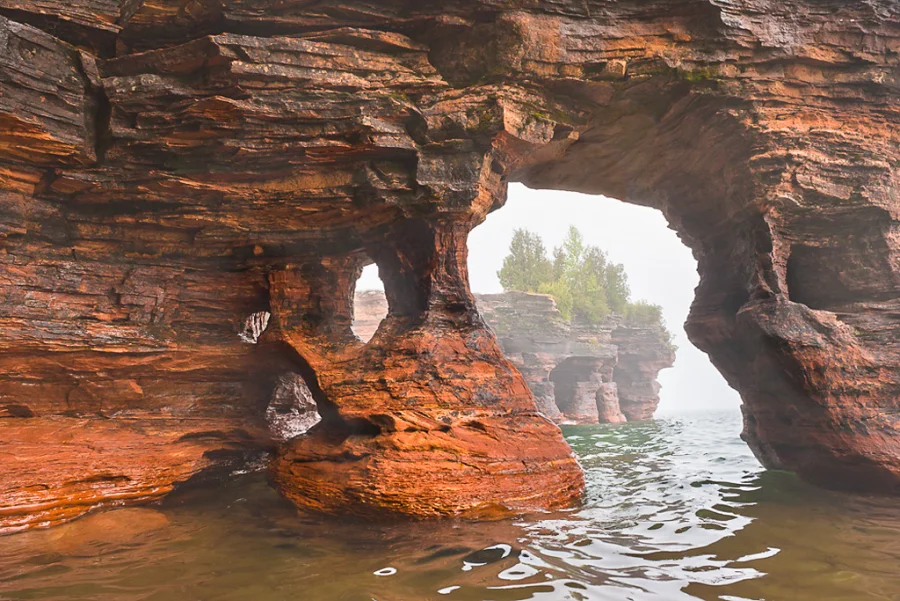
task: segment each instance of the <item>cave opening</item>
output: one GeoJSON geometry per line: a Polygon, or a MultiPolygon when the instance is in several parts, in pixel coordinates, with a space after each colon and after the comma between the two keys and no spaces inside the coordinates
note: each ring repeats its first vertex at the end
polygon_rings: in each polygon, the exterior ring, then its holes
{"type": "Polygon", "coordinates": [[[368,342],[374,335],[388,313],[388,302],[384,292],[384,284],[381,279],[377,265],[373,263],[365,266],[355,284],[354,301],[354,310],[353,331],[364,343],[368,342]]]}
{"type": "MultiPolygon", "coordinates": [[[[614,423],[705,411],[738,411],[741,399],[703,353],[690,342],[683,328],[698,284],[697,262],[659,210],[623,202],[608,197],[551,190],[535,190],[513,182],[505,206],[489,214],[485,222],[474,229],[468,239],[468,265],[471,288],[480,312],[498,337],[505,353],[525,376],[541,412],[560,423],[614,423]],[[554,249],[563,245],[569,228],[574,225],[584,237],[584,244],[602,249],[610,265],[623,265],[632,301],[643,301],[661,306],[663,323],[670,333],[674,356],[667,355],[665,344],[659,344],[652,329],[613,313],[593,327],[573,320],[569,326],[545,295],[503,289],[499,274],[515,231],[525,229],[542,237],[549,259],[554,249]]],[[[353,331],[365,344],[371,339],[390,310],[377,264],[365,265],[355,285],[353,331]]]]}
{"type": "MultiPolygon", "coordinates": [[[[468,239],[470,283],[480,310],[499,338],[505,353],[525,376],[541,411],[559,423],[612,423],[707,411],[739,411],[740,399],[705,354],[692,344],[683,329],[699,280],[695,258],[659,210],[600,196],[553,190],[536,190],[517,183],[510,184],[506,206],[489,214],[485,222],[474,229],[468,239]],[[586,247],[595,246],[604,252],[609,265],[622,265],[630,293],[629,302],[642,301],[660,306],[663,324],[670,331],[674,357],[668,355],[649,329],[613,311],[592,325],[563,315],[537,294],[524,295],[504,288],[500,275],[517,229],[538,235],[551,263],[555,249],[563,247],[571,225],[579,231],[586,247]]],[[[553,295],[552,285],[538,289],[553,295]]]]}
{"type": "MultiPolygon", "coordinates": [[[[614,366],[602,358],[575,355],[564,358],[550,371],[549,380],[553,388],[556,408],[567,420],[588,423],[598,423],[601,419],[598,400],[602,399],[605,388],[616,385],[612,382],[614,366]]],[[[612,421],[604,416],[604,421],[612,421]]]]}

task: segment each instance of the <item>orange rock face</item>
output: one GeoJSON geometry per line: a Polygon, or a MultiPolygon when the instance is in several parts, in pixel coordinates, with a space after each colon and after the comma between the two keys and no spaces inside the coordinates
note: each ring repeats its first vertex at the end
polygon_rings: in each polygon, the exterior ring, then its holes
{"type": "Polygon", "coordinates": [[[272,465],[272,478],[280,490],[299,506],[327,512],[372,515],[398,513],[420,517],[446,516],[497,517],[519,511],[565,506],[579,497],[583,484],[580,468],[557,427],[537,411],[527,386],[518,371],[506,360],[494,336],[482,322],[467,285],[465,240],[469,224],[455,220],[434,222],[416,221],[400,225],[381,247],[368,251],[378,259],[391,311],[368,343],[364,345],[351,333],[353,288],[359,267],[352,261],[330,263],[313,279],[296,269],[272,275],[273,315],[284,338],[302,356],[309,359],[322,395],[333,404],[310,434],[285,444],[272,465]],[[307,302],[325,293],[329,303],[307,302]]]}
{"type": "Polygon", "coordinates": [[[266,433],[236,421],[210,418],[202,420],[180,419],[99,419],[55,417],[0,420],[0,480],[4,489],[0,501],[0,535],[38,526],[51,526],[72,519],[100,506],[116,506],[159,499],[171,491],[176,483],[185,481],[199,472],[214,467],[241,466],[267,442],[266,433]]]}
{"type": "MultiPolygon", "coordinates": [[[[535,398],[538,409],[556,423],[621,423],[625,421],[650,419],[658,406],[660,386],[656,379],[660,370],[673,366],[675,353],[666,332],[656,325],[643,326],[623,324],[621,316],[611,315],[606,321],[596,324],[570,323],[564,319],[550,295],[512,291],[499,294],[476,294],[479,313],[496,335],[506,356],[521,373],[535,398]],[[622,383],[627,418],[620,408],[618,381],[622,383]]],[[[372,338],[389,309],[384,292],[364,289],[355,293],[353,330],[365,343],[372,338]]]]}
{"type": "Polygon", "coordinates": [[[529,389],[477,316],[464,272],[466,234],[505,201],[507,182],[600,193],[662,209],[698,259],[702,281],[686,328],[744,399],[745,436],[763,462],[826,485],[896,492],[900,489],[898,250],[900,8],[894,0],[659,0],[429,3],[404,1],[316,3],[227,0],[137,2],[0,0],[0,527],[7,530],[59,522],[99,505],[151,501],[186,479],[267,448],[265,411],[285,374],[302,374],[323,418],[309,436],[286,443],[272,465],[273,480],[300,505],[338,512],[489,515],[571,502],[581,486],[581,473],[556,427],[538,415],[529,389]],[[362,265],[375,261],[385,283],[391,314],[365,346],[350,331],[353,283],[362,265]],[[247,317],[270,312],[266,330],[241,340],[247,317]]]}

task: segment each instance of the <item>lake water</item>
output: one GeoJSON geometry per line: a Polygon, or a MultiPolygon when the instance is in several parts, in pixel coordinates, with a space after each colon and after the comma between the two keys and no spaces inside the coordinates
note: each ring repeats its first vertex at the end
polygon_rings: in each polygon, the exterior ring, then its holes
{"type": "Polygon", "coordinates": [[[382,601],[463,600],[467,601],[558,600],[659,601],[715,600],[818,601],[900,600],[900,503],[895,499],[827,493],[804,485],[788,474],[764,472],[738,437],[741,417],[736,412],[679,417],[619,426],[576,426],[563,429],[587,473],[588,489],[584,505],[576,510],[495,523],[433,522],[379,524],[332,520],[300,515],[269,488],[261,475],[248,474],[219,487],[179,492],[154,509],[123,509],[89,517],[61,527],[0,538],[0,599],[159,601],[377,600],[382,601]]]}

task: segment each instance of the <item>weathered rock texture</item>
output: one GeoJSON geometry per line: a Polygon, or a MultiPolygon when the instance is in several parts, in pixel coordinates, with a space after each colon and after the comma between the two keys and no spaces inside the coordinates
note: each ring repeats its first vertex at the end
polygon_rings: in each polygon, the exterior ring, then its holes
{"type": "Polygon", "coordinates": [[[900,353],[898,213],[898,83],[900,8],[894,0],[477,0],[435,3],[401,0],[322,2],[216,1],[0,0],[0,362],[0,483],[0,528],[59,521],[101,503],[150,500],[254,438],[277,381],[285,373],[302,373],[319,405],[323,423],[281,452],[272,473],[284,492],[304,506],[364,513],[479,513],[566,503],[578,494],[582,477],[558,430],[538,413],[526,384],[477,315],[465,272],[465,235],[503,202],[508,181],[608,195],[661,208],[697,257],[702,278],[688,324],[689,333],[744,397],[746,438],[766,465],[793,470],[824,485],[900,491],[900,353]],[[364,347],[350,332],[352,285],[361,264],[379,263],[391,311],[376,338],[364,347]],[[262,310],[273,316],[256,346],[236,337],[247,316],[262,310]]]}
{"type": "Polygon", "coordinates": [[[306,432],[318,423],[321,419],[312,392],[300,373],[288,373],[281,376],[276,384],[272,397],[266,411],[266,419],[268,423],[270,436],[276,441],[286,442],[306,432]]]}
{"type": "Polygon", "coordinates": [[[674,350],[668,342],[662,340],[658,329],[624,325],[620,325],[612,331],[612,341],[618,349],[617,361],[612,378],[616,385],[620,408],[624,416],[630,421],[634,421],[650,419],[658,406],[660,385],[657,380],[658,371],[673,366],[675,358],[674,350]]]}
{"type": "Polygon", "coordinates": [[[507,355],[524,375],[541,408],[555,421],[585,423],[620,423],[625,421],[651,419],[659,403],[658,372],[675,364],[675,351],[661,327],[626,325],[616,315],[599,324],[569,323],[564,319],[550,296],[518,292],[508,292],[501,294],[477,295],[478,304],[485,320],[495,331],[507,355]]]}
{"type": "MultiPolygon", "coordinates": [[[[481,315],[497,336],[505,355],[522,373],[542,412],[555,421],[565,423],[618,423],[651,418],[659,403],[658,372],[674,364],[675,353],[666,333],[659,328],[623,324],[621,318],[613,316],[601,324],[573,324],[564,319],[550,296],[519,292],[508,292],[500,294],[477,294],[476,301],[481,315]]],[[[374,289],[355,293],[353,330],[364,343],[371,339],[389,309],[385,294],[374,289]]]]}

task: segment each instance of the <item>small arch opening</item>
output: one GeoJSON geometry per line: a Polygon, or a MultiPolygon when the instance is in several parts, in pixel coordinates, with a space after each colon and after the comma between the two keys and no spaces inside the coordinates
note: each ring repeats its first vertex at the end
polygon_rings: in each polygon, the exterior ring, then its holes
{"type": "Polygon", "coordinates": [[[389,312],[388,303],[384,290],[384,283],[381,279],[377,265],[373,263],[363,268],[361,275],[357,280],[354,295],[354,316],[352,328],[354,332],[363,342],[368,343],[374,335],[389,312]]]}

